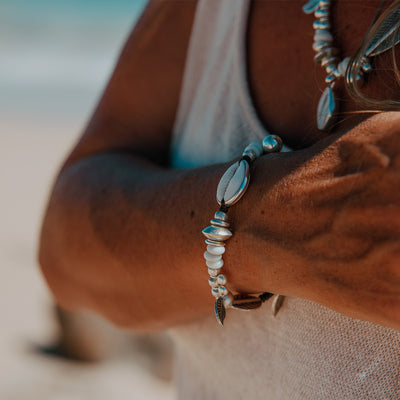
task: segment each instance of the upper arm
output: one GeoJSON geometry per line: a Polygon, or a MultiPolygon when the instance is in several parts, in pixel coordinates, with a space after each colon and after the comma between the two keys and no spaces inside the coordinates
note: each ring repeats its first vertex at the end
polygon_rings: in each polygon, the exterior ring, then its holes
{"type": "Polygon", "coordinates": [[[101,152],[119,150],[136,152],[159,163],[166,163],[173,124],[178,105],[187,50],[196,4],[196,0],[152,0],[147,7],[128,39],[100,101],[82,137],[67,161],[67,165],[89,155],[101,152]]]}

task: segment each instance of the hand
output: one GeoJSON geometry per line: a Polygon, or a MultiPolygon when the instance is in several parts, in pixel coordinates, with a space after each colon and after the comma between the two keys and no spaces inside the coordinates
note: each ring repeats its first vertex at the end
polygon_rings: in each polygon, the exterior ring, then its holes
{"type": "MultiPolygon", "coordinates": [[[[347,315],[400,329],[400,111],[374,116],[342,136],[321,141],[311,149],[277,157],[269,161],[270,171],[265,171],[265,165],[258,166],[247,206],[256,205],[243,213],[237,228],[241,235],[242,249],[252,247],[252,262],[257,262],[264,273],[257,289],[307,298],[347,315]],[[267,176],[273,176],[273,183],[267,176]],[[280,165],[280,175],[276,172],[280,165]]],[[[242,291],[249,288],[237,287],[242,291]]]]}

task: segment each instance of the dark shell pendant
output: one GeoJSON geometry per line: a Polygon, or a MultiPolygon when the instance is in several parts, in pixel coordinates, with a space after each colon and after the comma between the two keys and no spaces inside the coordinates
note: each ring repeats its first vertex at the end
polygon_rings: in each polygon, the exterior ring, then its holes
{"type": "Polygon", "coordinates": [[[275,317],[278,313],[282,306],[285,298],[285,296],[281,295],[276,295],[272,302],[272,315],[275,317]]]}
{"type": "Polygon", "coordinates": [[[232,307],[236,309],[247,310],[252,310],[261,307],[262,303],[262,300],[258,297],[247,295],[236,295],[233,300],[232,307]]]}
{"type": "Polygon", "coordinates": [[[216,300],[214,308],[216,317],[218,322],[222,327],[226,316],[226,311],[222,297],[221,297],[216,300]]]}
{"type": "Polygon", "coordinates": [[[335,96],[333,91],[331,87],[327,87],[323,93],[319,101],[317,112],[317,121],[318,129],[322,131],[327,131],[331,128],[334,121],[334,114],[336,109],[336,105],[335,96]]]}

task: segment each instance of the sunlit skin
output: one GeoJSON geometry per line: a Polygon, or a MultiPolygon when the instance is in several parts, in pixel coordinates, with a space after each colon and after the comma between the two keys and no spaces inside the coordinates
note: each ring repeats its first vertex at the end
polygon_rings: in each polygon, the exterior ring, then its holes
{"type": "MultiPolygon", "coordinates": [[[[215,192],[219,179],[229,163],[181,171],[169,169],[167,165],[172,128],[178,103],[187,48],[196,1],[157,0],[152,2],[129,38],[107,87],[81,139],[61,169],[51,195],[42,230],[39,259],[44,275],[58,303],[70,310],[90,309],[102,314],[119,326],[137,331],[152,331],[190,322],[211,314],[213,301],[202,256],[205,248],[201,232],[216,209],[215,192]]],[[[229,211],[235,234],[227,246],[224,271],[232,290],[251,292],[267,291],[310,299],[346,315],[400,329],[400,112],[385,113],[375,116],[342,114],[343,123],[330,135],[320,133],[315,127],[315,110],[324,85],[324,72],[313,63],[312,38],[312,17],[301,13],[302,2],[258,0],[253,3],[248,34],[248,60],[249,82],[260,117],[271,132],[281,135],[287,144],[302,150],[260,158],[252,168],[252,182],[244,198],[229,211]]],[[[351,55],[360,43],[381,1],[340,1],[334,9],[335,35],[344,55],[351,55]]],[[[399,97],[400,90],[384,70],[368,82],[369,95],[399,97]]],[[[344,95],[340,107],[344,113],[357,109],[355,102],[344,95]]],[[[392,67],[386,55],[381,61],[392,67]]]]}

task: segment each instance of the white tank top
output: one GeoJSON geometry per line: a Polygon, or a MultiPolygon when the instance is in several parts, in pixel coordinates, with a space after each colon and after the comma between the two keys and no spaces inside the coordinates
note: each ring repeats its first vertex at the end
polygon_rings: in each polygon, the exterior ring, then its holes
{"type": "MultiPolygon", "coordinates": [[[[180,400],[208,399],[289,400],[333,400],[400,399],[400,332],[370,323],[349,318],[308,300],[288,297],[276,318],[272,316],[268,303],[258,310],[250,312],[230,310],[223,329],[218,325],[211,309],[209,317],[191,324],[171,330],[176,346],[176,377],[180,400]]],[[[262,139],[267,133],[256,113],[251,99],[246,77],[245,36],[250,0],[199,0],[188,55],[179,109],[175,125],[171,154],[172,166],[185,168],[226,161],[236,157],[250,141],[262,139]]]]}

